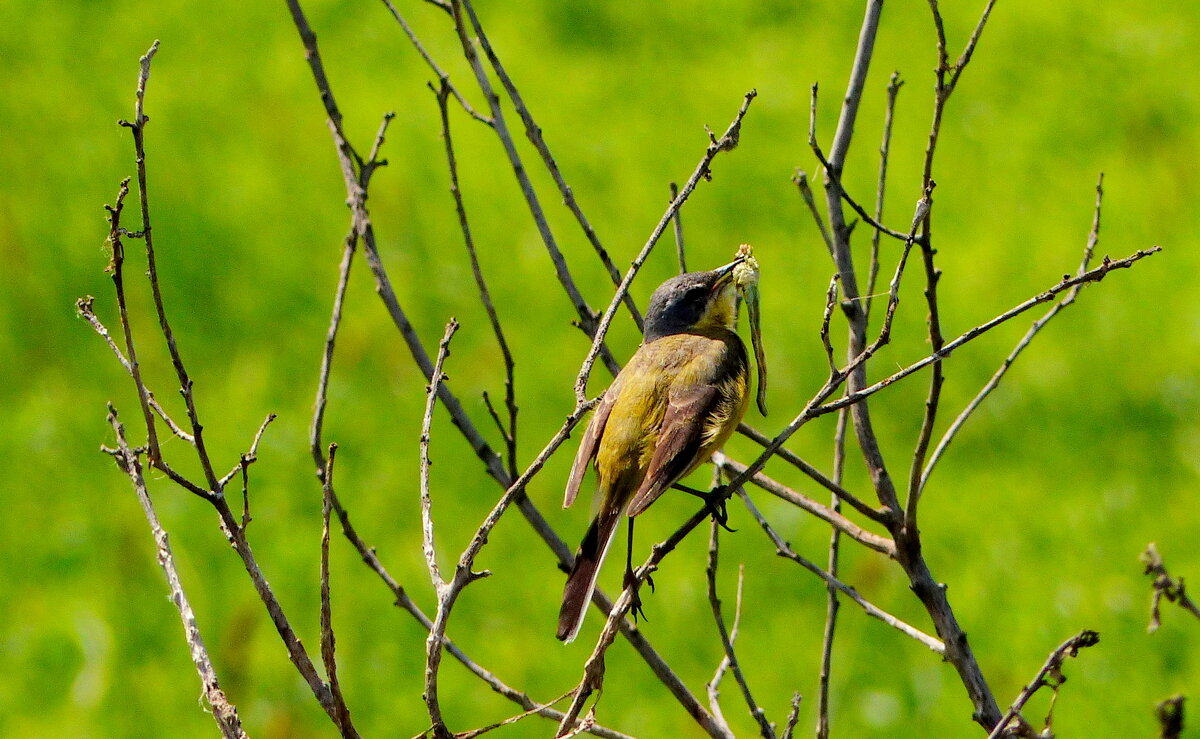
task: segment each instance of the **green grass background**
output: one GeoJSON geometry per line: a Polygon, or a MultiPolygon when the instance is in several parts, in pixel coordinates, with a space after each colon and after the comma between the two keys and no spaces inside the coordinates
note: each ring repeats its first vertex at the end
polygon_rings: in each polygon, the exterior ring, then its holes
{"type": "MultiPolygon", "coordinates": [[[[142,515],[126,480],[97,448],[114,440],[103,415],[110,399],[138,437],[136,396],[103,344],[73,312],[74,298],[94,294],[99,315],[115,328],[102,207],[134,168],[130,136],[113,122],[131,116],[138,55],[161,38],[146,107],[151,203],[164,292],[218,466],[232,466],[267,412],[279,413],[252,471],[252,543],[269,579],[310,649],[317,647],[319,496],[305,439],[347,212],[324,116],[284,3],[13,2],[0,5],[0,244],[5,262],[0,300],[0,451],[5,491],[0,533],[0,734],[17,737],[206,736],[213,734],[142,515]]],[[[1162,244],[1164,253],[1092,287],[1045,331],[959,438],[925,494],[923,524],[927,552],[1001,704],[1008,703],[1055,645],[1085,626],[1100,631],[1102,643],[1070,663],[1054,719],[1058,736],[1154,736],[1153,703],[1177,691],[1197,695],[1199,623],[1171,608],[1159,633],[1146,635],[1148,588],[1136,556],[1153,539],[1175,572],[1200,578],[1196,491],[1200,457],[1200,298],[1195,244],[1200,150],[1200,13],[1188,3],[1001,2],[947,112],[938,159],[935,221],[945,332],[955,336],[1074,271],[1090,224],[1095,177],[1107,174],[1101,256],[1162,244]]],[[[772,416],[749,421],[774,434],[824,379],[817,330],[831,264],[789,178],[795,168],[816,169],[806,143],[810,83],[821,83],[820,137],[830,139],[862,16],[860,2],[715,3],[481,2],[478,10],[602,240],[622,266],[640,249],[667,202],[667,182],[686,178],[706,146],[703,124],[722,131],[748,88],[759,90],[734,153],[722,155],[683,213],[692,266],[717,266],[744,240],[755,244],[763,270],[772,416]]],[[[495,444],[479,394],[503,392],[499,357],[474,291],[451,203],[429,73],[380,3],[306,1],[351,138],[364,150],[384,111],[397,111],[369,205],[400,300],[431,350],[450,315],[463,322],[449,365],[451,386],[495,444]]],[[[418,546],[417,443],[424,384],[357,264],[336,357],[326,438],[340,443],[338,487],[363,535],[423,607],[434,605],[418,546]]],[[[571,380],[587,348],[491,132],[454,111],[462,184],[483,263],[517,359],[521,462],[529,462],[572,407],[571,380]]],[[[332,729],[294,670],[208,506],[155,475],[151,487],[220,677],[253,737],[331,736],[332,729]]],[[[540,700],[573,685],[600,620],[592,613],[580,642],[565,649],[552,639],[561,576],[522,520],[506,516],[477,563],[495,572],[460,600],[449,633],[481,663],[540,700]]],[[[953,668],[848,604],[840,621],[832,684],[835,737],[980,736],[953,668]]],[[[814,726],[824,594],[820,581],[777,557],[742,508],[730,507],[737,533],[723,537],[722,597],[731,605],[738,563],[745,563],[746,595],[739,652],[754,690],[771,719],[782,723],[792,691],[802,692],[801,736],[814,726]]],[[[412,736],[427,726],[420,696],[424,635],[341,539],[334,539],[333,590],[342,679],[357,725],[369,736],[412,736]]],[[[929,7],[918,0],[887,4],[845,181],[864,202],[872,199],[887,75],[898,68],[906,82],[897,107],[887,222],[904,229],[917,199],[936,57],[929,7]]],[[[720,655],[704,591],[704,535],[695,535],[663,566],[645,633],[699,696],[720,655]]],[[[431,445],[439,548],[446,563],[456,556],[499,493],[440,413],[431,445]]],[[[697,729],[624,643],[611,649],[599,720],[642,737],[698,736],[697,729]]],[[[987,378],[1029,324],[1023,317],[957,353],[948,365],[941,429],[987,378]]],[[[574,274],[594,307],[608,304],[611,287],[523,138],[518,141],[574,274]]],[[[903,476],[920,419],[927,375],[919,375],[873,400],[874,417],[895,475],[903,476]]],[[[847,544],[843,575],[871,600],[923,628],[931,628],[897,567],[847,544]]],[[[443,668],[443,699],[452,728],[467,729],[515,712],[451,660],[443,668]]],[[[137,255],[129,266],[143,366],[159,397],[182,418],[169,361],[156,340],[137,255]]],[[[426,3],[400,7],[457,85],[482,106],[444,14],[426,3]]],[[[924,354],[920,274],[910,272],[894,343],[874,364],[877,378],[924,354]]],[[[530,486],[531,497],[572,544],[586,524],[587,507],[558,508],[572,444],[530,486]]],[[[767,515],[801,553],[822,561],[828,530],[806,515],[756,494],[767,515]]],[[[695,505],[667,495],[639,528],[641,544],[666,535],[695,505]]],[[[828,469],[832,420],[807,426],[790,446],[828,469]]],[[[640,302],[675,268],[669,240],[652,256],[633,292],[640,302]]],[[[962,47],[982,3],[945,4],[952,54],[962,47]]],[[[755,732],[731,681],[723,705],[739,736],[755,732]]],[[[638,336],[623,316],[610,336],[618,357],[632,354],[638,336]]],[[[775,462],[767,471],[817,497],[825,493],[775,462]]],[[[552,725],[532,717],[505,734],[548,737],[552,725]]],[[[180,469],[197,472],[177,439],[165,448],[180,469]]],[[[866,491],[861,461],[852,454],[847,484],[866,491]]],[[[736,438],[729,452],[747,459],[754,449],[736,438]]]]}

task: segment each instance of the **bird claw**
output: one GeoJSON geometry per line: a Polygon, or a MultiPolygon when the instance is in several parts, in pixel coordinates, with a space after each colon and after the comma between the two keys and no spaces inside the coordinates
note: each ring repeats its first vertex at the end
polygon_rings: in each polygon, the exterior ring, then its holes
{"type": "MultiPolygon", "coordinates": [[[[645,612],[640,594],[640,584],[632,571],[626,571],[623,584],[625,589],[631,590],[631,604],[629,612],[636,624],[638,619],[649,620],[645,612]]],[[[654,584],[652,579],[647,575],[644,580],[649,585],[652,592],[654,591],[654,584]]]]}
{"type": "Polygon", "coordinates": [[[727,499],[728,485],[719,485],[706,492],[676,483],[675,488],[699,498],[705,502],[706,510],[715,522],[727,531],[736,532],[737,530],[728,526],[727,499]]]}
{"type": "Polygon", "coordinates": [[[707,511],[711,516],[713,521],[730,533],[737,531],[728,525],[727,498],[724,496],[727,490],[726,486],[719,486],[714,488],[702,497],[706,504],[707,511]]]}

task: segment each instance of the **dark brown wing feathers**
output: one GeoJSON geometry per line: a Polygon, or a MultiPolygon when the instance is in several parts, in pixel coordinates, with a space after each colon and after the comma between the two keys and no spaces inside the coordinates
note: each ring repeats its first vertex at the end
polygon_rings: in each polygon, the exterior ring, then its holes
{"type": "Polygon", "coordinates": [[[563,508],[571,506],[575,500],[588,466],[596,456],[599,443],[619,389],[618,383],[614,382],[601,399],[582,438],[569,476],[564,499],[563,508]]]}
{"type": "Polygon", "coordinates": [[[653,456],[642,483],[630,502],[627,515],[636,516],[646,509],[669,487],[687,472],[696,462],[701,446],[705,421],[720,399],[717,387],[710,385],[692,385],[672,390],[653,456]]]}

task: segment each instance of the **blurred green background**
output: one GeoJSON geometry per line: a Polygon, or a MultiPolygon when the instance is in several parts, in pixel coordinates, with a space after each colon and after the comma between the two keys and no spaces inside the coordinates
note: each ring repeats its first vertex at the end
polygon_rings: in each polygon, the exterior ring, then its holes
{"type": "MultiPolygon", "coordinates": [[[[11,736],[213,736],[143,517],[126,480],[97,448],[114,440],[103,415],[110,399],[139,438],[135,393],[104,345],[74,313],[74,298],[92,293],[101,318],[116,328],[102,208],[134,168],[130,136],[113,122],[131,116],[138,55],[161,38],[147,102],[150,197],[164,291],[218,466],[232,466],[266,413],[278,413],[252,470],[253,544],[266,574],[310,649],[317,647],[320,499],[305,441],[347,214],[341,177],[302,49],[283,3],[16,2],[0,4],[0,237],[5,265],[0,301],[0,451],[7,488],[0,579],[0,734],[11,736]]],[[[1001,704],[1008,704],[1054,646],[1083,627],[1100,631],[1102,643],[1069,664],[1053,725],[1060,736],[1155,736],[1155,701],[1200,687],[1199,624],[1171,607],[1158,634],[1146,635],[1149,588],[1136,556],[1153,539],[1175,573],[1200,577],[1196,493],[1200,456],[1196,206],[1200,132],[1200,12],[1189,3],[1001,2],[947,112],[937,166],[935,226],[946,334],[954,336],[1074,272],[1090,222],[1096,174],[1107,174],[1101,253],[1119,256],[1159,243],[1165,252],[1084,291],[1079,303],[1052,323],[961,435],[925,493],[925,548],[1001,704]]],[[[758,88],[736,152],[722,155],[683,213],[692,266],[722,264],[740,241],[755,243],[763,271],[772,417],[747,420],[773,435],[824,379],[817,330],[831,265],[790,179],[794,168],[816,169],[806,144],[809,84],[821,83],[820,137],[830,139],[862,16],[861,2],[716,3],[481,2],[477,8],[589,217],[619,265],[628,264],[665,208],[668,182],[687,178],[706,145],[703,124],[723,131],[747,89],[758,88]]],[[[383,112],[397,111],[369,204],[398,296],[431,351],[450,315],[463,322],[448,368],[453,389],[494,444],[480,393],[503,394],[499,357],[473,287],[450,196],[429,72],[380,3],[306,1],[352,141],[365,150],[383,112]]],[[[358,263],[335,361],[326,438],[340,443],[338,488],[362,534],[425,609],[434,605],[420,553],[416,465],[424,384],[358,263]]],[[[572,378],[587,348],[493,135],[454,110],[463,189],[483,264],[516,356],[521,463],[530,461],[572,406],[572,378]]],[[[151,488],[221,679],[252,737],[329,736],[333,731],[294,670],[208,506],[155,475],[151,488]]],[[[579,643],[565,648],[552,638],[562,576],[521,519],[505,517],[478,562],[496,574],[467,589],[449,631],[477,661],[542,701],[573,686],[600,620],[592,613],[579,643]]],[[[722,597],[731,605],[739,562],[747,567],[740,657],[769,718],[782,723],[792,691],[802,692],[801,736],[813,727],[825,596],[821,582],[776,556],[743,508],[730,506],[735,534],[723,537],[722,597]]],[[[842,611],[832,683],[835,736],[979,736],[956,674],[927,651],[848,605],[842,611]]],[[[334,604],[343,685],[359,728],[370,736],[412,736],[427,726],[421,694],[424,634],[340,538],[333,540],[334,604]]],[[[887,75],[901,71],[886,220],[905,229],[918,193],[936,57],[927,3],[900,0],[887,5],[845,182],[862,201],[872,200],[887,75]]],[[[696,535],[664,564],[648,602],[647,636],[699,696],[721,655],[704,593],[704,535],[696,535]]],[[[435,517],[444,561],[455,557],[499,493],[441,413],[433,434],[435,517]]],[[[697,736],[682,710],[623,642],[611,649],[599,721],[642,737],[697,736]]],[[[569,264],[592,306],[607,305],[612,288],[522,136],[517,136],[569,264]]],[[[987,379],[1035,313],[959,351],[948,365],[941,429],[987,379]]],[[[874,416],[895,476],[905,476],[928,379],[921,374],[875,398],[874,416]]],[[[930,630],[899,569],[847,544],[844,578],[881,607],[930,630]]],[[[443,669],[444,702],[453,729],[476,727],[516,711],[449,659],[443,669]]],[[[138,255],[128,268],[143,368],[163,402],[178,403],[169,361],[156,340],[138,255]]],[[[482,106],[444,13],[413,1],[399,7],[454,81],[482,106]]],[[[874,364],[879,377],[925,353],[920,273],[910,273],[894,344],[874,364]]],[[[572,545],[586,526],[587,506],[559,510],[572,442],[530,487],[531,497],[572,545]]],[[[809,517],[755,493],[766,514],[800,552],[822,562],[829,530],[809,517]]],[[[638,528],[643,547],[695,508],[693,501],[666,496],[638,528]]],[[[828,470],[832,418],[799,432],[791,448],[828,470]]],[[[633,289],[640,303],[676,266],[668,237],[633,289]]],[[[982,2],[945,7],[952,54],[962,47],[982,2]]],[[[755,734],[733,682],[724,684],[724,709],[740,735],[755,734]]],[[[623,315],[610,337],[618,357],[632,354],[638,335],[623,315]]],[[[826,494],[779,462],[767,471],[822,500],[826,494]]],[[[505,731],[511,736],[549,736],[552,725],[535,717],[505,731]]],[[[847,484],[866,491],[860,458],[851,454],[847,484]]],[[[182,470],[196,471],[177,439],[165,449],[182,470]]],[[[754,450],[739,437],[728,451],[747,460],[754,450]]],[[[612,590],[621,575],[611,566],[601,583],[612,590]]]]}

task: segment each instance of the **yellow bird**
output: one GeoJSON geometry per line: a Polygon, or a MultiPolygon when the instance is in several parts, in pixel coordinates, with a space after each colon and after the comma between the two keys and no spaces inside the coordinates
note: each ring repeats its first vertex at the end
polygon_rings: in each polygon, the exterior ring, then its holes
{"type": "MultiPolygon", "coordinates": [[[[566,488],[564,508],[574,503],[589,463],[594,463],[598,476],[599,509],[580,546],[565,587],[556,638],[568,643],[577,636],[596,584],[598,571],[611,545],[623,513],[630,517],[630,548],[632,544],[633,517],[643,512],[665,491],[704,462],[727,441],[743,417],[750,399],[747,350],[734,330],[737,312],[737,287],[745,287],[745,271],[752,265],[753,289],[746,289],[759,371],[759,403],[763,413],[763,374],[757,317],[757,267],[745,246],[737,260],[716,270],[683,274],[667,280],[652,295],[646,316],[644,341],[604,394],[582,438],[566,488]]],[[[632,581],[631,566],[627,565],[626,586],[632,581]]]]}

